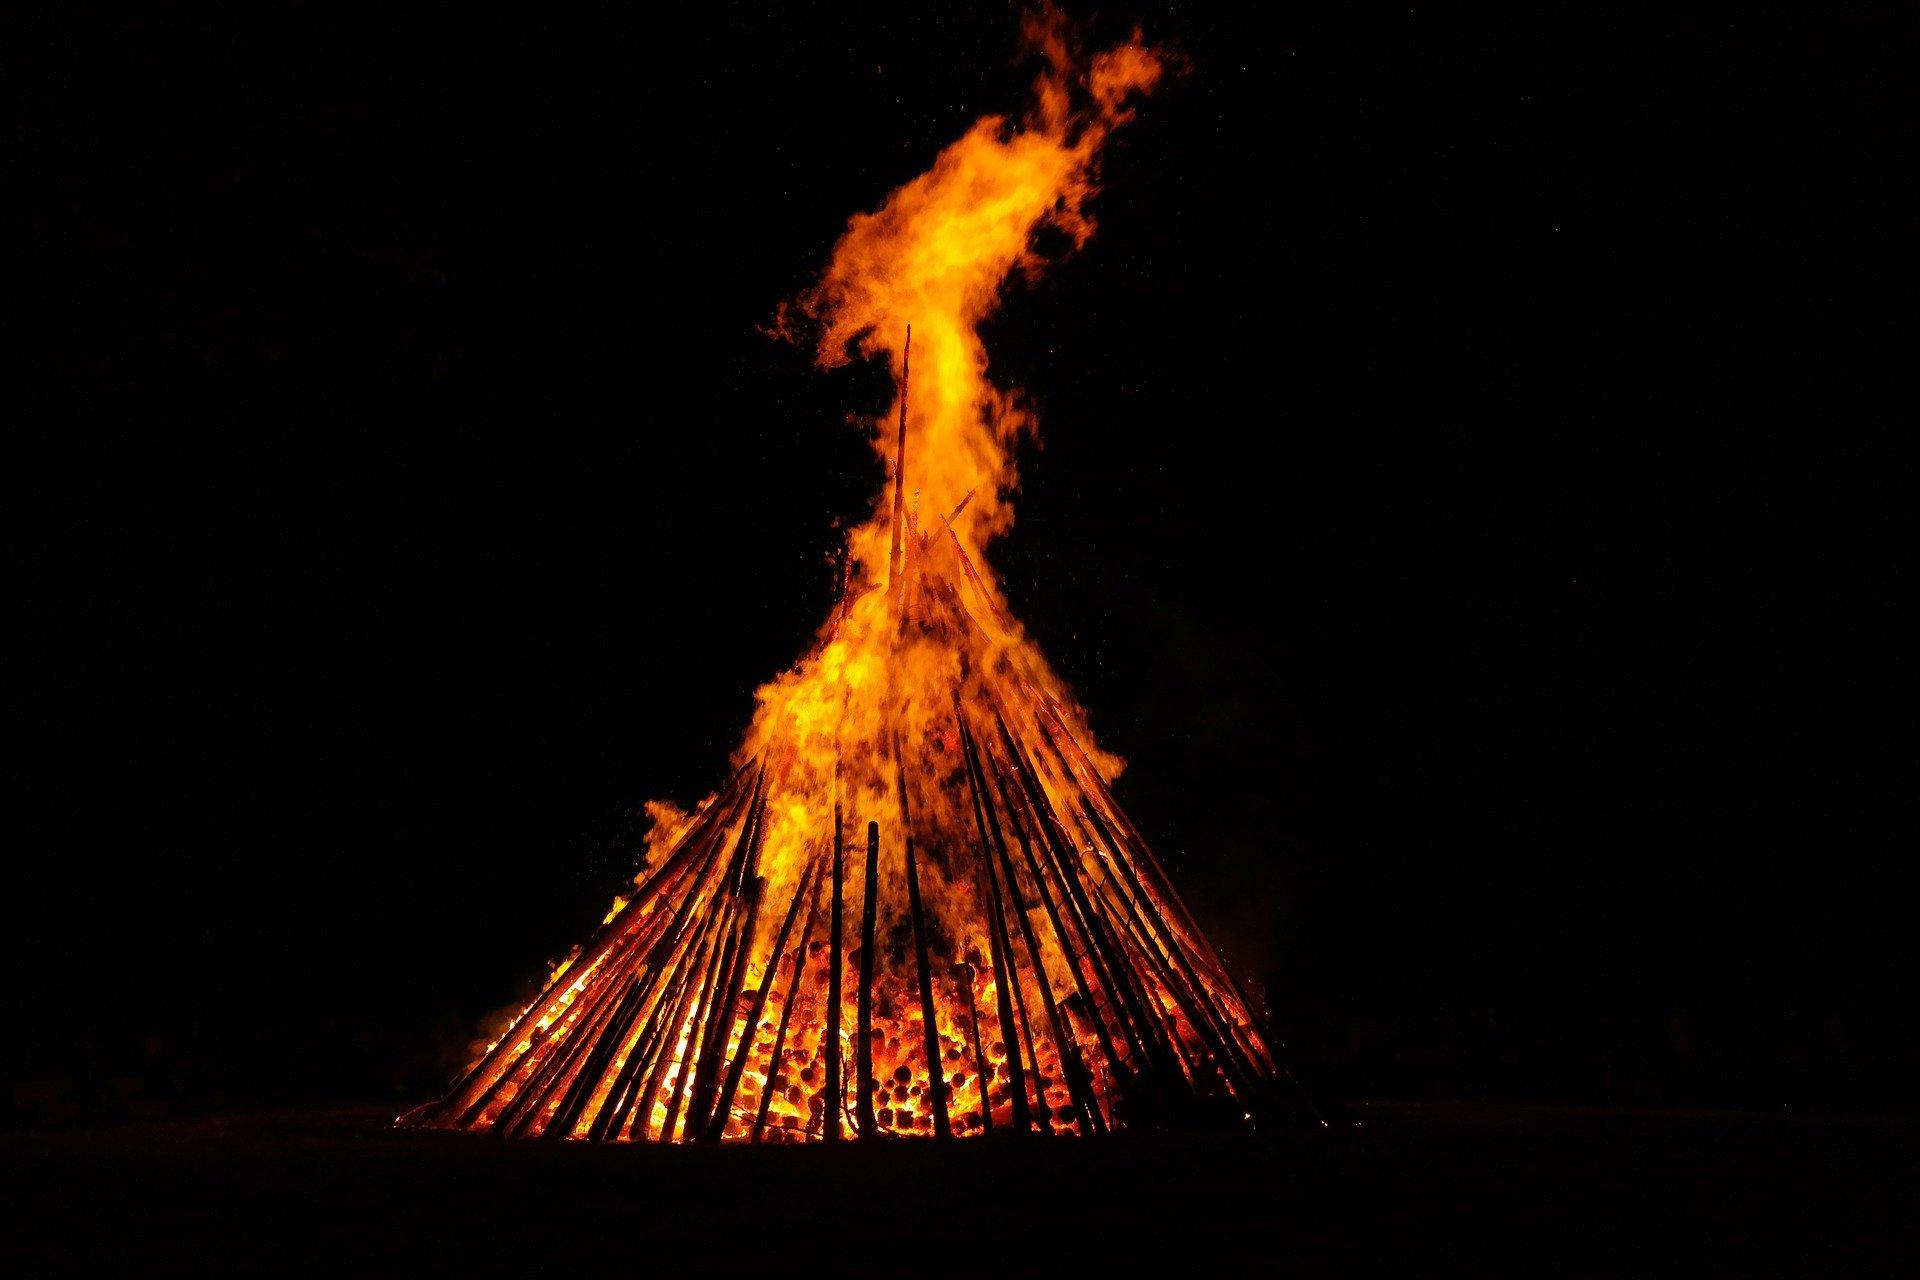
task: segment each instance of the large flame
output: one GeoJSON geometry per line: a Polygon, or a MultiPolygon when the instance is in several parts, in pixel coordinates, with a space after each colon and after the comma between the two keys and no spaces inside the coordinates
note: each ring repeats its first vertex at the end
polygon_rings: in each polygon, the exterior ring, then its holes
{"type": "MultiPolygon", "coordinates": [[[[1104,141],[1131,116],[1130,100],[1160,79],[1162,59],[1138,38],[1077,63],[1058,13],[1046,10],[1028,16],[1023,35],[1043,63],[1029,111],[1019,119],[985,116],[874,212],[853,216],[820,280],[781,317],[789,333],[799,332],[793,310],[818,322],[817,355],[825,368],[846,363],[850,348],[892,364],[897,398],[876,424],[874,442],[896,487],[877,496],[872,516],[850,533],[848,595],[811,656],[758,691],[759,711],[735,761],[740,765],[782,742],[794,753],[782,787],[792,797],[769,827],[765,869],[796,878],[839,791],[855,799],[848,806],[888,828],[902,821],[892,736],[917,743],[951,736],[952,693],[978,671],[1008,670],[1050,694],[1109,780],[1121,761],[1096,749],[1077,705],[1011,616],[982,551],[1012,520],[1013,438],[1035,426],[1016,393],[993,384],[979,327],[996,309],[1010,276],[1044,268],[1034,237],[1044,227],[1057,228],[1076,249],[1093,233],[1085,205],[1095,191],[1096,164],[1104,141]],[[914,556],[933,561],[969,589],[972,627],[903,630],[892,623],[901,610],[913,611],[914,556]],[[902,563],[893,565],[897,529],[902,563]]],[[[930,815],[964,830],[971,818],[956,809],[930,815]]],[[[937,790],[927,800],[942,810],[953,795],[937,790]]],[[[943,885],[932,897],[942,908],[952,902],[943,885]]]]}
{"type": "Polygon", "coordinates": [[[1094,746],[1081,711],[1009,612],[982,552],[1011,523],[1012,438],[1033,425],[1015,393],[992,383],[979,330],[1012,275],[1042,269],[1035,234],[1052,227],[1071,248],[1086,242],[1100,148],[1162,74],[1162,59],[1137,38],[1081,61],[1051,10],[1027,21],[1026,38],[1044,65],[1024,116],[983,118],[875,211],[853,217],[820,280],[781,314],[786,332],[811,334],[827,367],[861,354],[891,363],[898,395],[873,432],[891,482],[851,536],[842,598],[808,656],[763,687],[731,781],[690,813],[656,804],[648,864],[593,938],[424,1122],[569,1136],[655,1138],[977,1132],[1000,1126],[1088,1133],[1131,1122],[1122,1095],[1163,1097],[1166,1081],[1239,1103],[1272,1063],[1241,995],[1106,789],[1121,763],[1094,746]]]}
{"type": "MultiPolygon", "coordinates": [[[[891,363],[897,385],[904,381],[904,327],[914,326],[911,402],[906,408],[909,479],[930,511],[944,514],[973,494],[960,534],[970,549],[1003,530],[1011,519],[1004,493],[1015,478],[1007,444],[1032,422],[1013,395],[990,383],[979,324],[996,309],[1004,283],[1017,271],[1032,275],[1045,265],[1034,247],[1036,231],[1051,226],[1078,248],[1094,229],[1084,207],[1095,190],[1095,163],[1111,131],[1128,118],[1130,98],[1153,87],[1162,72],[1160,58],[1137,40],[1097,55],[1083,69],[1073,62],[1062,26],[1039,17],[1028,20],[1027,39],[1045,58],[1032,109],[1020,120],[986,116],[941,153],[927,172],[895,191],[879,209],[853,218],[820,282],[799,300],[799,309],[824,323],[818,351],[823,366],[844,363],[850,346],[891,363]]],[[[854,552],[870,574],[884,575],[890,536],[890,512],[884,500],[855,538],[854,552]]],[[[892,431],[880,431],[875,442],[890,468],[897,465],[892,431]]],[[[882,421],[891,426],[898,402],[882,421]]]]}

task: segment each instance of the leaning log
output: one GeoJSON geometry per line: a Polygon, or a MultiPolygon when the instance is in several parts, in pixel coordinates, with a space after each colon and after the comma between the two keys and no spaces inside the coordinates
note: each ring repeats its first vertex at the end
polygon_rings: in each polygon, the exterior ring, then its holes
{"type": "Polygon", "coordinates": [[[831,872],[830,940],[825,1095],[829,1101],[826,1109],[824,1135],[827,1141],[838,1141],[842,1138],[843,1102],[841,1025],[842,1021],[844,834],[840,805],[836,802],[834,810],[834,837],[831,872]]]}
{"type": "Polygon", "coordinates": [[[877,1136],[878,1130],[873,1103],[872,1034],[872,986],[875,960],[879,869],[879,831],[877,821],[870,821],[868,827],[868,846],[863,897],[862,942],[856,1028],[856,1118],[861,1138],[877,1136]]]}
{"type": "Polygon", "coordinates": [[[915,941],[918,985],[922,1009],[924,1049],[928,1066],[928,1092],[932,1107],[935,1137],[943,1140],[952,1136],[947,1102],[948,1088],[940,1050],[927,941],[927,927],[922,906],[913,837],[910,832],[905,838],[905,850],[909,904],[915,941]]]}

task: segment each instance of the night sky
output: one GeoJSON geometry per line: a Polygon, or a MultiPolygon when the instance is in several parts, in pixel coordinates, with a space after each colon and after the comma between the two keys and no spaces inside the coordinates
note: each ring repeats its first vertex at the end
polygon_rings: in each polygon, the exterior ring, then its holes
{"type": "MultiPolygon", "coordinates": [[[[1879,381],[1911,362],[1911,332],[1880,322],[1911,62],[1871,8],[1822,29],[1672,16],[1626,32],[1593,15],[1345,3],[1105,6],[1090,29],[1104,43],[1137,20],[1185,64],[1109,148],[1092,243],[1010,297],[987,334],[996,379],[1027,388],[1042,420],[1009,536],[991,552],[1012,601],[1128,767],[1118,793],[1232,961],[1261,984],[1303,1070],[1330,1092],[1765,1105],[1904,1105],[1920,1036],[1901,978],[1911,903],[1893,885],[1913,846],[1886,823],[1911,781],[1906,477],[1887,449],[1910,415],[1879,381]]],[[[26,253],[8,399],[9,1039],[0,1109],[25,1120],[211,1106],[420,1098],[440,1084],[481,1015],[527,993],[632,874],[643,800],[695,801],[720,778],[758,685],[800,654],[830,605],[837,520],[860,513],[881,476],[851,416],[885,405],[879,370],[819,371],[765,328],[822,265],[848,214],[874,206],[982,113],[1018,110],[1027,81],[1009,5],[773,6],[716,3],[664,19],[633,6],[562,16],[260,4],[228,18],[65,16],[9,52],[26,253]]]]}

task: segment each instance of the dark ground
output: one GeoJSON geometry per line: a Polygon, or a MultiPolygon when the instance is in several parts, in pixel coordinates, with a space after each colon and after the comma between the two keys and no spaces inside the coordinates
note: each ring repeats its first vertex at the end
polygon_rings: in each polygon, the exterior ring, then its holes
{"type": "Polygon", "coordinates": [[[693,1273],[810,1274],[822,1269],[821,1242],[839,1240],[836,1274],[1030,1274],[1053,1269],[1086,1276],[1170,1265],[1180,1274],[1331,1269],[1402,1273],[1788,1275],[1911,1274],[1920,1246],[1920,1123],[1782,1115],[1378,1103],[1358,1109],[1361,1127],[1332,1135],[1304,1130],[1259,1136],[1154,1136],[1030,1146],[901,1144],[878,1149],[673,1149],[508,1143],[458,1134],[394,1132],[370,1111],[280,1112],[0,1138],[14,1227],[1,1247],[21,1275],[53,1271],[389,1274],[503,1273],[625,1274],[685,1262],[693,1273]]]}

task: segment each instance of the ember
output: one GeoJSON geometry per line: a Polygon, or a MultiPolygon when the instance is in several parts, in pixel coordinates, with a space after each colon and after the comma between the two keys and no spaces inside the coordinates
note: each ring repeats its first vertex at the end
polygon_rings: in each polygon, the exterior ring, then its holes
{"type": "Polygon", "coordinates": [[[1032,426],[1016,395],[990,384],[979,329],[1011,272],[1039,270],[1034,233],[1048,226],[1077,246],[1093,229],[1085,209],[1102,143],[1161,74],[1161,60],[1137,39],[1078,63],[1058,22],[1039,17],[1027,33],[1047,64],[1024,119],[984,118],[874,212],[853,218],[820,282],[781,315],[787,333],[815,327],[821,364],[844,364],[851,348],[890,361],[899,392],[874,442],[890,466],[891,487],[851,536],[841,598],[809,655],[765,686],[730,780],[688,816],[658,805],[648,867],[519,1019],[442,1099],[403,1119],[415,1125],[604,1140],[803,1142],[879,1135],[1094,1134],[1210,1109],[1243,1117],[1277,1069],[1247,999],[1108,790],[1122,763],[1093,744],[1083,713],[1009,611],[981,550],[1011,523],[1012,438],[1032,426]]]}

